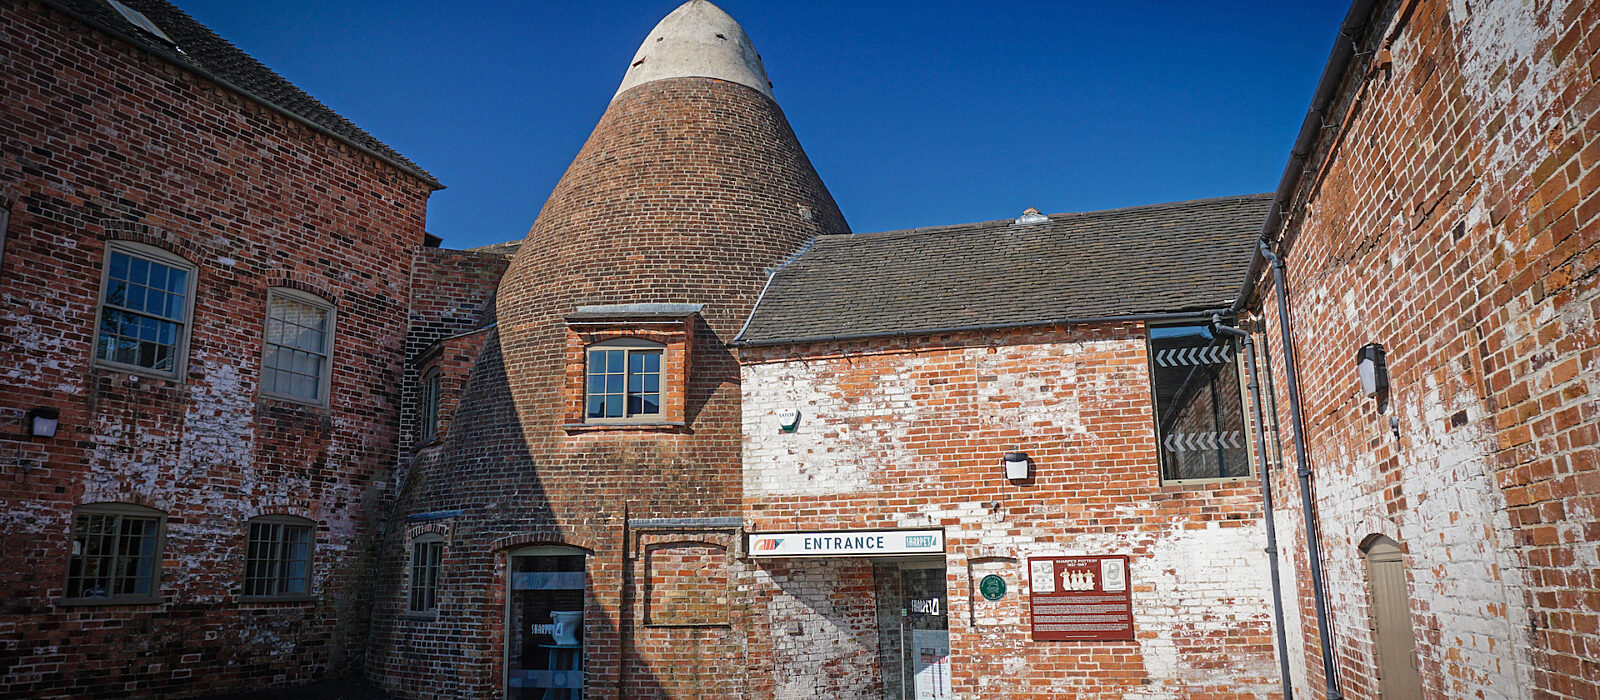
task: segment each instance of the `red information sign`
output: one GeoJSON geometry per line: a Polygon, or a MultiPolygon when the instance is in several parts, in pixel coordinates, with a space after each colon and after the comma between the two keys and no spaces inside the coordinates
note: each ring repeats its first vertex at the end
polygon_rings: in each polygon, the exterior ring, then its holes
{"type": "Polygon", "coordinates": [[[1128,557],[1124,555],[1101,556],[1032,557],[1028,558],[1031,602],[1032,636],[1034,640],[1130,640],[1134,639],[1130,584],[1128,578],[1128,557]]]}

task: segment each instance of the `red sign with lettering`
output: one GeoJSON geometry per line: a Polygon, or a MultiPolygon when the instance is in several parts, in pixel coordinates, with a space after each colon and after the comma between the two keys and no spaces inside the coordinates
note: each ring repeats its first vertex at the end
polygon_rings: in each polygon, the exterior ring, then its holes
{"type": "Polygon", "coordinates": [[[1128,560],[1126,555],[1090,556],[1032,557],[1028,559],[1031,606],[1032,638],[1039,641],[1102,640],[1130,640],[1134,638],[1128,560]]]}

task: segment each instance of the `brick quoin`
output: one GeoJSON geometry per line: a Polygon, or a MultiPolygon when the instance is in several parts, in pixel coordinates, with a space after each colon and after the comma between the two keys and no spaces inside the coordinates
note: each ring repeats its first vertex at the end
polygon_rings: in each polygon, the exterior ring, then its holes
{"type": "Polygon", "coordinates": [[[369,616],[373,530],[396,454],[409,270],[414,249],[421,247],[430,184],[199,76],[36,2],[0,2],[5,68],[0,74],[0,204],[11,212],[0,282],[0,547],[0,697],[182,696],[301,682],[356,673],[369,616]],[[139,241],[181,256],[197,267],[192,336],[182,381],[155,379],[89,366],[107,240],[139,241]],[[134,503],[160,509],[167,517],[157,605],[62,606],[73,507],[94,502],[134,503]],[[317,407],[258,396],[268,289],[279,285],[314,292],[337,307],[330,406],[317,407]],[[311,601],[289,603],[241,602],[246,518],[289,513],[317,522],[311,601]],[[54,439],[28,437],[21,429],[23,412],[38,405],[60,409],[62,428],[54,439]]]}
{"type": "MultiPolygon", "coordinates": [[[[1428,697],[1600,698],[1600,482],[1597,415],[1600,234],[1600,3],[1459,3],[1422,1],[1380,4],[1356,41],[1357,49],[1285,218],[1287,277],[1327,579],[1337,665],[1345,698],[1377,698],[1380,686],[1372,606],[1361,545],[1377,534],[1401,544],[1423,693],[1428,697]],[[1367,398],[1354,371],[1356,349],[1372,341],[1386,345],[1392,385],[1385,398],[1367,398]]],[[[1279,528],[1300,604],[1290,606],[1291,656],[1298,690],[1319,697],[1324,689],[1295,472],[1278,471],[1279,528]]],[[[1270,276],[1257,299],[1275,358],[1283,358],[1270,276]]],[[[1288,403],[1279,392],[1280,423],[1288,425],[1288,403]]],[[[1282,361],[1275,360],[1274,385],[1284,384],[1282,361]]]]}

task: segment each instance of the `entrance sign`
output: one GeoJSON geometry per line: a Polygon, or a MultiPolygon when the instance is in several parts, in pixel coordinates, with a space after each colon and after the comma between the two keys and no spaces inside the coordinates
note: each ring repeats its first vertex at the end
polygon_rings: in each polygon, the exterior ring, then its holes
{"type": "Polygon", "coordinates": [[[1006,585],[1004,580],[1000,575],[990,574],[982,578],[979,585],[979,590],[985,600],[993,602],[1001,599],[1005,596],[1006,590],[1006,585]]]}
{"type": "Polygon", "coordinates": [[[1037,641],[1064,640],[1130,640],[1134,638],[1130,586],[1127,579],[1128,557],[1124,555],[1098,556],[1032,557],[1028,559],[1031,594],[1032,638],[1037,641]]]}
{"type": "Polygon", "coordinates": [[[749,555],[753,557],[864,556],[923,554],[942,554],[944,550],[943,530],[878,530],[874,531],[800,532],[753,534],[749,536],[749,555]]]}

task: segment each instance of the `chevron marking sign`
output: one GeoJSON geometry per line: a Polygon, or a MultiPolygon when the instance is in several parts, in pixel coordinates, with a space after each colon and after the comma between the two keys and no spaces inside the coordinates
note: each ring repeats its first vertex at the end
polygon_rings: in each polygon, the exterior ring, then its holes
{"type": "Polygon", "coordinates": [[[1232,361],[1231,347],[1223,346],[1213,346],[1209,347],[1175,348],[1159,350],[1156,356],[1158,367],[1168,367],[1190,365],[1227,363],[1232,361]]]}
{"type": "Polygon", "coordinates": [[[1240,431],[1228,431],[1220,433],[1213,432],[1184,434],[1178,433],[1169,434],[1163,441],[1163,445],[1170,451],[1177,452],[1200,450],[1213,450],[1225,448],[1242,448],[1240,431]]]}

